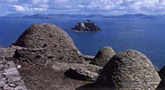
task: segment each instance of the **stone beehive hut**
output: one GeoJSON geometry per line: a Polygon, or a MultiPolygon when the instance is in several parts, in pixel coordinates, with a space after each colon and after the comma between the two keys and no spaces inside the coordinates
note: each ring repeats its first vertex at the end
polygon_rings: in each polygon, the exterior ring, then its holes
{"type": "Polygon", "coordinates": [[[101,49],[97,54],[94,59],[91,63],[92,64],[97,65],[102,67],[106,65],[112,56],[113,57],[115,55],[115,51],[110,47],[105,47],[101,48],[101,49]]]}
{"type": "Polygon", "coordinates": [[[147,57],[141,53],[133,50],[127,50],[113,56],[106,66],[103,69],[101,73],[96,82],[96,86],[100,88],[105,88],[105,90],[110,90],[108,89],[117,90],[155,90],[160,81],[160,78],[156,70],[153,65],[147,57]]]}
{"type": "MultiPolygon", "coordinates": [[[[81,54],[75,46],[72,40],[68,35],[68,34],[63,31],[63,30],[56,26],[52,24],[45,23],[43,24],[35,24],[29,27],[18,39],[14,45],[32,49],[37,48],[44,49],[44,51],[46,54],[46,56],[48,56],[52,58],[52,60],[54,60],[62,62],[80,63],[83,63],[83,58],[81,54]]],[[[26,55],[20,55],[22,54],[27,54],[22,52],[21,50],[17,50],[16,53],[15,57],[21,58],[22,56],[22,59],[27,59],[24,56],[26,55]],[[21,53],[18,52],[20,51],[21,53]]],[[[31,56],[36,54],[31,54],[33,55],[29,55],[27,58],[37,57],[37,59],[38,59],[43,56],[39,56],[41,55],[31,56]]],[[[35,53],[34,49],[33,51],[29,50],[28,53],[32,52],[35,53]]],[[[43,55],[43,53],[41,54],[43,55]]],[[[45,60],[45,57],[44,58],[45,60]]]]}

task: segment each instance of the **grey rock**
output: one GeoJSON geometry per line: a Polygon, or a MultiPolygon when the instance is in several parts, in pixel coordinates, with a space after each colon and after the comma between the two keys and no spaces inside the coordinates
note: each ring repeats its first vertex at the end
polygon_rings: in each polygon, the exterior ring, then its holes
{"type": "Polygon", "coordinates": [[[72,66],[69,70],[68,69],[65,73],[66,76],[71,78],[74,79],[82,80],[89,81],[96,81],[97,77],[98,77],[100,72],[102,69],[103,68],[93,65],[76,65],[72,66]]]}
{"type": "MultiPolygon", "coordinates": [[[[72,40],[68,35],[68,34],[63,31],[63,30],[56,26],[52,24],[45,23],[43,24],[35,24],[29,27],[19,38],[14,45],[15,46],[19,46],[33,49],[36,48],[44,48],[45,51],[44,52],[52,56],[49,56],[49,58],[52,58],[52,62],[55,61],[63,62],[74,63],[83,63],[84,61],[84,57],[83,59],[82,55],[75,46],[72,40]]],[[[17,54],[16,58],[23,59],[24,57],[24,53],[23,55],[20,53],[18,52],[24,52],[22,51],[17,51],[20,55],[17,54]]],[[[42,53],[40,57],[39,55],[38,58],[42,57],[42,53]]],[[[31,58],[26,58],[27,60],[31,58]]],[[[35,50],[34,52],[36,52],[35,50]]]]}
{"type": "Polygon", "coordinates": [[[101,49],[97,54],[94,59],[91,63],[92,64],[97,65],[102,67],[106,65],[111,58],[115,55],[115,51],[110,47],[105,47],[101,48],[101,49]]]}
{"type": "Polygon", "coordinates": [[[14,54],[16,49],[14,48],[9,48],[11,47],[7,48],[0,48],[0,56],[9,57],[13,57],[14,54]]]}
{"type": "Polygon", "coordinates": [[[4,56],[0,56],[0,64],[2,64],[6,61],[4,56]]]}
{"type": "Polygon", "coordinates": [[[27,90],[25,86],[18,86],[13,90],[27,90]]]}
{"type": "Polygon", "coordinates": [[[0,81],[0,88],[2,88],[5,84],[5,82],[4,81],[0,81]]]}
{"type": "Polygon", "coordinates": [[[35,64],[44,65],[48,62],[52,60],[52,58],[48,58],[46,50],[42,48],[31,48],[33,49],[27,48],[22,48],[24,49],[20,49],[16,50],[14,57],[15,58],[19,59],[20,62],[26,62],[31,64],[35,64]]]}
{"type": "Polygon", "coordinates": [[[94,24],[96,23],[94,23],[89,20],[87,20],[87,21],[83,23],[79,23],[73,28],[72,29],[72,30],[81,31],[97,31],[101,29],[96,25],[94,24]]]}
{"type": "Polygon", "coordinates": [[[113,90],[146,90],[155,90],[158,85],[160,81],[160,78],[154,66],[151,62],[146,56],[139,52],[132,50],[127,50],[122,52],[118,54],[117,54],[111,58],[111,59],[108,63],[103,69],[97,80],[95,85],[98,87],[106,88],[110,88],[108,90],[111,88],[113,90]]]}
{"type": "Polygon", "coordinates": [[[13,90],[15,89],[7,85],[4,85],[3,88],[3,90],[13,90]]]}
{"type": "Polygon", "coordinates": [[[83,55],[83,57],[85,60],[86,61],[93,61],[94,57],[95,56],[83,55]]]}
{"type": "MultiPolygon", "coordinates": [[[[19,87],[17,86],[24,87],[26,88],[23,81],[21,80],[21,76],[20,76],[18,71],[16,67],[15,66],[14,62],[13,61],[9,61],[4,58],[0,58],[0,60],[3,59],[4,59],[3,63],[0,63],[0,68],[1,66],[0,73],[0,90],[16,90],[15,86],[16,88],[16,86],[19,87]],[[22,81],[22,84],[21,85],[16,83],[22,81]]],[[[26,89],[22,89],[20,90],[24,90],[26,89]]]]}
{"type": "Polygon", "coordinates": [[[16,85],[12,83],[7,84],[11,87],[15,87],[16,85]]]}

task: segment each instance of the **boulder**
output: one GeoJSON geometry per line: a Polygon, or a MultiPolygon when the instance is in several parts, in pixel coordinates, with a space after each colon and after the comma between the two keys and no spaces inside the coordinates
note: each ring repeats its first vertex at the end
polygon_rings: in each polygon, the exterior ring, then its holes
{"type": "Polygon", "coordinates": [[[96,25],[94,24],[96,23],[94,23],[89,20],[87,20],[87,21],[83,23],[79,23],[73,28],[72,29],[72,30],[79,31],[96,31],[101,29],[96,25]]]}
{"type": "MultiPolygon", "coordinates": [[[[146,56],[141,53],[137,51],[131,50],[126,50],[112,57],[110,61],[106,65],[103,69],[98,78],[95,84],[96,87],[100,88],[105,88],[105,90],[138,90],[155,90],[158,85],[160,81],[160,78],[154,66],[151,62],[146,56]]],[[[101,90],[103,89],[99,89],[101,90]]]]}
{"type": "MultiPolygon", "coordinates": [[[[68,34],[63,31],[63,30],[56,26],[52,24],[44,23],[42,24],[35,24],[29,27],[18,39],[13,45],[27,48],[35,49],[35,48],[39,49],[43,48],[44,50],[44,52],[41,50],[42,55],[44,53],[51,55],[53,57],[52,60],[53,61],[65,62],[72,63],[83,63],[84,61],[84,59],[82,55],[75,46],[72,40],[68,35],[68,34]]],[[[33,52],[33,53],[37,54],[40,52],[38,51],[35,52],[34,50],[25,50],[25,52],[22,50],[23,51],[18,50],[17,53],[16,58],[29,59],[33,60],[32,59],[31,57],[24,58],[24,53],[30,52],[28,53],[33,52]],[[18,53],[20,54],[19,57],[18,57],[18,53]],[[20,52],[22,53],[19,53],[20,52]]],[[[39,55],[38,57],[40,57],[39,55]]]]}
{"type": "Polygon", "coordinates": [[[102,47],[104,48],[100,48],[102,49],[98,52],[93,61],[91,61],[91,64],[97,65],[102,67],[106,65],[111,58],[115,55],[115,51],[110,47],[102,47]]]}
{"type": "Polygon", "coordinates": [[[103,67],[99,67],[94,65],[85,65],[81,64],[83,65],[75,65],[70,68],[65,72],[65,76],[69,77],[73,79],[83,80],[88,81],[96,81],[97,77],[98,77],[100,72],[102,68],[103,67]]]}

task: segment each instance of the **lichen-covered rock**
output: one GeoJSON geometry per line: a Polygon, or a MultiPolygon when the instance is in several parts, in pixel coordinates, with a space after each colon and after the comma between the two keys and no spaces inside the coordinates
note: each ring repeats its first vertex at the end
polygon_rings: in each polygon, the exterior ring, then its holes
{"type": "Polygon", "coordinates": [[[97,77],[98,77],[100,72],[102,68],[103,67],[99,67],[94,65],[76,65],[72,66],[71,68],[68,68],[70,69],[66,71],[65,74],[68,78],[69,77],[73,79],[83,80],[88,81],[96,81],[97,77]]]}
{"type": "Polygon", "coordinates": [[[111,58],[115,55],[115,51],[110,47],[105,47],[101,48],[101,49],[97,54],[94,59],[91,63],[92,64],[97,65],[102,67],[106,65],[111,58]]]}
{"type": "Polygon", "coordinates": [[[155,90],[158,85],[160,81],[160,78],[154,66],[146,56],[139,52],[132,50],[127,50],[122,52],[118,54],[117,54],[111,58],[111,59],[108,63],[103,69],[96,82],[96,86],[100,88],[107,88],[107,90],[111,89],[114,90],[155,90]]]}
{"type": "MultiPolygon", "coordinates": [[[[52,24],[49,24],[45,23],[43,24],[35,24],[29,27],[19,38],[14,45],[28,48],[44,48],[46,52],[54,56],[53,60],[59,61],[62,62],[79,63],[83,63],[84,59],[83,59],[82,55],[74,45],[73,41],[72,40],[68,35],[68,34],[63,31],[63,30],[56,26],[52,24]]],[[[20,58],[24,58],[23,55],[19,55],[23,57],[18,57],[20,58]]]]}

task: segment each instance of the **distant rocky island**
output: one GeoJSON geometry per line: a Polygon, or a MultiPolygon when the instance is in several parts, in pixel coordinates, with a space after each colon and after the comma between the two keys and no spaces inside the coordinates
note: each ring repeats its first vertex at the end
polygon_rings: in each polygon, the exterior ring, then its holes
{"type": "Polygon", "coordinates": [[[81,23],[77,23],[75,27],[73,28],[72,29],[72,30],[79,31],[97,31],[101,29],[95,24],[95,23],[90,21],[90,20],[85,21],[87,22],[81,23]]]}
{"type": "MultiPolygon", "coordinates": [[[[126,50],[116,54],[112,47],[105,47],[101,48],[95,56],[91,56],[83,55],[76,47],[70,36],[60,28],[52,24],[45,23],[43,24],[35,24],[29,27],[18,39],[15,43],[10,46],[12,47],[4,48],[0,48],[0,90],[165,90],[165,67],[160,70],[154,65],[152,63],[145,55],[137,51],[133,50],[126,50]]],[[[89,20],[87,23],[91,23],[89,20]]]]}

